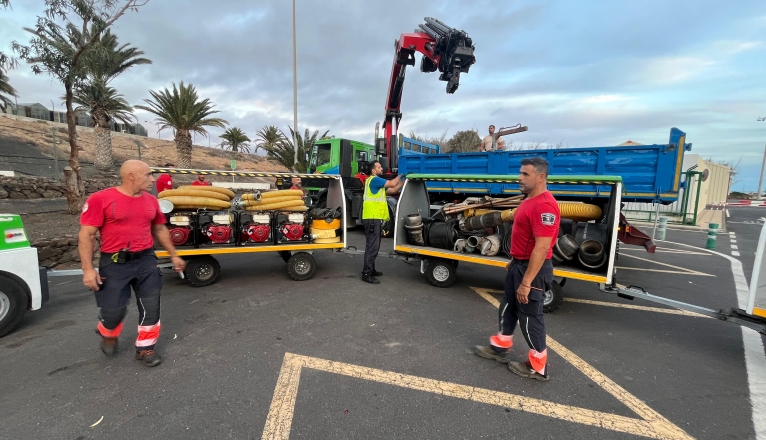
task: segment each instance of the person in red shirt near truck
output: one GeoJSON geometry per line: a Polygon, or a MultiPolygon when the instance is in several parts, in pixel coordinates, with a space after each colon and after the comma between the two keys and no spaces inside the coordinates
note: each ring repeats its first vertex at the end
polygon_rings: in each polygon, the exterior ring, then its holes
{"type": "MultiPolygon", "coordinates": [[[[156,180],[156,184],[157,194],[158,194],[165,190],[169,190],[173,189],[173,182],[172,177],[169,173],[165,173],[160,175],[156,180]]],[[[172,163],[167,163],[162,166],[168,168],[173,168],[176,166],[172,163]]]]}
{"type": "Polygon", "coordinates": [[[544,381],[549,379],[548,372],[546,338],[543,310],[544,293],[550,289],[553,281],[552,247],[558,235],[560,216],[558,204],[547,188],[548,163],[542,157],[522,159],[519,180],[520,190],[526,196],[515,212],[511,237],[511,252],[512,260],[506,267],[505,293],[499,308],[499,333],[490,337],[490,345],[475,347],[475,355],[507,364],[510,371],[523,377],[544,381]],[[522,362],[512,362],[510,356],[513,334],[518,322],[529,348],[528,359],[522,362]]]}
{"type": "Polygon", "coordinates": [[[190,184],[193,186],[211,186],[210,182],[205,181],[205,175],[199,174],[197,176],[197,180],[194,181],[190,184]]]}
{"type": "Polygon", "coordinates": [[[101,350],[109,357],[117,352],[117,341],[122,329],[132,288],[135,294],[138,308],[138,336],[135,343],[136,358],[149,368],[158,365],[162,360],[154,349],[160,333],[160,297],[162,281],[153,247],[155,237],[170,255],[174,270],[181,273],[185,268],[185,262],[177,254],[165,225],[165,216],[160,210],[158,201],[150,192],[154,178],[147,163],[136,160],[128,160],[120,167],[121,185],[103,190],[91,195],[84,204],[80,220],[81,226],[78,246],[82,264],[84,285],[94,291],[97,305],[100,309],[97,333],[102,337],[101,350]],[[95,238],[99,231],[101,236],[101,252],[98,272],[94,268],[92,259],[95,238]]]}

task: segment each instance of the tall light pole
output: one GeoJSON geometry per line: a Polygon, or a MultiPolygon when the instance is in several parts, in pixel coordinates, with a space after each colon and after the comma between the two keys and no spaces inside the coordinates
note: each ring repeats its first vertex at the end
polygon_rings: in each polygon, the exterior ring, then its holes
{"type": "MultiPolygon", "coordinates": [[[[765,146],[764,153],[761,170],[760,172],[758,190],[756,199],[759,200],[761,199],[763,179],[765,168],[766,170],[766,148],[765,146]]],[[[756,120],[760,122],[765,121],[766,121],[766,117],[760,117],[756,120]]]]}
{"type": "Polygon", "coordinates": [[[293,33],[293,81],[294,103],[294,121],[293,132],[294,154],[294,168],[298,162],[298,149],[297,138],[298,128],[297,123],[298,119],[297,102],[297,51],[296,28],[296,2],[293,0],[292,3],[293,33]]]}

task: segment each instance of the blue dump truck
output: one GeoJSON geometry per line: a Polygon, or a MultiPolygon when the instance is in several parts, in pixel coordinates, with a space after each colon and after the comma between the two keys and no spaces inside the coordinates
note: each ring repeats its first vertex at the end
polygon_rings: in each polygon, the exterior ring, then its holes
{"type": "MultiPolygon", "coordinates": [[[[620,176],[622,180],[622,202],[653,202],[667,204],[676,201],[681,184],[680,179],[684,153],[692,148],[685,142],[686,134],[677,128],[671,128],[668,143],[636,146],[615,146],[463,153],[441,153],[440,147],[399,135],[396,143],[399,147],[394,152],[398,157],[392,161],[398,164],[397,174],[480,175],[514,176],[518,174],[521,160],[528,157],[543,156],[549,161],[551,176],[620,176]]],[[[371,159],[383,157],[386,153],[381,142],[375,146],[357,141],[334,138],[317,141],[310,158],[308,173],[339,174],[344,183],[346,202],[349,207],[345,224],[352,227],[361,216],[364,170],[371,159]]],[[[513,182],[471,181],[442,180],[426,180],[426,187],[433,203],[437,204],[471,196],[488,196],[495,197],[519,195],[518,184],[513,182]]],[[[551,183],[549,188],[557,198],[587,202],[610,197],[611,187],[607,185],[551,183]]],[[[621,217],[620,240],[627,244],[643,246],[652,253],[655,247],[648,236],[630,225],[621,217]]],[[[304,179],[304,186],[309,188],[313,201],[321,207],[326,204],[326,190],[321,186],[327,182],[321,179],[304,179]]],[[[395,218],[397,199],[389,196],[390,218],[395,218]]],[[[383,236],[392,236],[395,228],[393,221],[383,227],[383,236]]],[[[390,163],[392,158],[386,157],[382,159],[390,163]]]]}
{"type": "MultiPolygon", "coordinates": [[[[691,150],[691,144],[685,143],[686,134],[677,128],[671,128],[669,143],[637,146],[613,146],[465,153],[440,153],[438,149],[415,140],[402,137],[400,141],[398,164],[398,174],[497,175],[518,175],[521,159],[541,156],[548,161],[551,175],[562,176],[621,176],[623,184],[622,202],[654,202],[666,204],[676,201],[681,183],[680,178],[684,153],[691,150]]],[[[512,183],[426,181],[427,188],[432,197],[444,196],[449,197],[457,194],[519,195],[518,184],[512,183]]],[[[568,185],[552,183],[549,188],[557,198],[596,198],[609,197],[609,188],[595,185],[568,185]]]]}

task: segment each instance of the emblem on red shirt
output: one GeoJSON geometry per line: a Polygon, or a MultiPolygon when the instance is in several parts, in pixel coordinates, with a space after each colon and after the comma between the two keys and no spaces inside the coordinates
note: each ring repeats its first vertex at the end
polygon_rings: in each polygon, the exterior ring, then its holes
{"type": "Polygon", "coordinates": [[[556,215],[551,213],[543,213],[542,215],[541,213],[541,218],[542,224],[547,226],[551,226],[555,224],[556,215]]]}
{"type": "Polygon", "coordinates": [[[82,213],[85,213],[88,209],[88,204],[89,203],[85,202],[82,209],[82,213]]]}

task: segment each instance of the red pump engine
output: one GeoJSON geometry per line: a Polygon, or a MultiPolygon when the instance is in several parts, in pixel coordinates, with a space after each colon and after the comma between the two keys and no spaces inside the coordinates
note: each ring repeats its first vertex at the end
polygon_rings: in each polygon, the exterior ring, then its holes
{"type": "Polygon", "coordinates": [[[243,226],[242,237],[243,241],[248,240],[248,239],[256,243],[262,243],[267,241],[270,239],[271,227],[267,224],[253,223],[249,223],[243,226]]]}
{"type": "Polygon", "coordinates": [[[304,236],[306,220],[306,214],[300,213],[283,213],[278,226],[278,230],[281,236],[280,241],[286,241],[293,242],[305,240],[304,236]]]}
{"type": "Polygon", "coordinates": [[[191,234],[192,230],[191,225],[191,217],[183,215],[175,215],[169,218],[169,235],[174,246],[182,246],[190,242],[191,234]]]}
{"type": "Polygon", "coordinates": [[[228,213],[224,214],[212,215],[212,222],[205,223],[201,228],[202,234],[208,238],[212,242],[218,244],[227,244],[232,242],[232,231],[230,215],[228,213]]]}
{"type": "Polygon", "coordinates": [[[290,241],[297,241],[303,239],[304,226],[301,224],[291,223],[283,224],[280,230],[284,237],[286,239],[290,241]]]}

